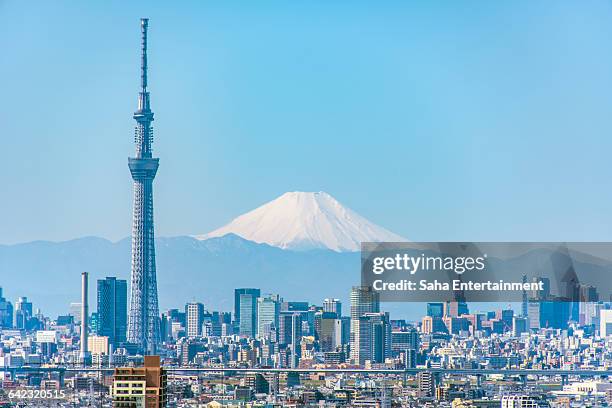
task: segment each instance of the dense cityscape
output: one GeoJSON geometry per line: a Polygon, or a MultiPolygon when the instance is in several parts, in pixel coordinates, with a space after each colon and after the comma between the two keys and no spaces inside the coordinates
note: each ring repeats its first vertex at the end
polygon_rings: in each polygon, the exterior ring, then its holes
{"type": "Polygon", "coordinates": [[[320,282],[322,297],[314,304],[295,294],[267,293],[252,287],[234,289],[234,310],[212,310],[202,301],[187,302],[159,313],[153,215],[153,183],[159,164],[152,154],[153,130],[147,74],[147,39],[148,19],[141,19],[141,82],[136,113],[135,154],[128,162],[134,185],[131,272],[129,281],[112,276],[94,281],[95,302],[89,302],[89,274],[81,274],[81,302],[66,304],[65,313],[55,316],[46,315],[37,300],[22,296],[13,302],[0,293],[0,406],[213,407],[223,406],[246,407],[461,407],[603,407],[612,405],[612,310],[610,299],[601,299],[595,287],[579,287],[578,302],[562,300],[549,292],[549,285],[535,296],[525,293],[519,309],[498,306],[491,310],[476,310],[480,305],[457,301],[406,304],[411,309],[423,308],[421,320],[413,321],[393,318],[381,308],[379,294],[370,286],[351,287],[349,305],[325,296],[324,282],[320,282]]]}
{"type": "MultiPolygon", "coordinates": [[[[525,301],[518,313],[511,309],[473,312],[462,302],[427,303],[424,317],[418,322],[391,319],[389,313],[382,311],[376,293],[365,287],[352,287],[347,314],[338,299],[323,299],[320,305],[285,299],[277,294],[262,294],[258,288],[237,288],[234,311],[210,311],[201,302],[190,302],[179,308],[167,310],[159,316],[160,338],[158,353],[167,378],[157,386],[169,406],[363,406],[379,407],[402,406],[504,407],[571,406],[605,406],[612,402],[612,385],[608,378],[612,364],[612,310],[607,302],[593,301],[576,304],[538,300],[525,301]]],[[[83,304],[71,303],[65,315],[50,318],[34,308],[33,301],[22,296],[14,304],[0,295],[2,404],[62,403],[92,403],[108,406],[121,400],[120,370],[144,364],[135,344],[126,341],[128,286],[125,280],[109,277],[96,281],[97,304],[90,315],[82,316],[83,304]],[[89,332],[86,347],[79,344],[83,328],[89,332]],[[25,390],[43,390],[50,394],[32,394],[30,403],[25,390]],[[79,369],[100,369],[87,372],[79,369]]]]}

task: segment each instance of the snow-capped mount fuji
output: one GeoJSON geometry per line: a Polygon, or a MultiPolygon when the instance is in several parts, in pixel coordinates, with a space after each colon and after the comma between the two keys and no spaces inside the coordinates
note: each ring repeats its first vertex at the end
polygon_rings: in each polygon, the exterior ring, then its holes
{"type": "Polygon", "coordinates": [[[340,203],[330,195],[324,192],[287,192],[274,200],[236,218],[226,225],[207,234],[195,236],[199,241],[215,237],[219,237],[232,233],[248,240],[281,248],[294,250],[329,249],[338,252],[351,252],[359,250],[361,242],[391,242],[406,241],[406,239],[375,224],[340,203]]]}

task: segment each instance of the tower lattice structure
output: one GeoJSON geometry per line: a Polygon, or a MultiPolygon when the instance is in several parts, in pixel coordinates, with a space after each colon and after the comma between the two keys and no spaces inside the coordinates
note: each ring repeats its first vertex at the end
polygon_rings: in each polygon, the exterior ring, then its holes
{"type": "Polygon", "coordinates": [[[136,121],[135,135],[136,155],[127,160],[134,183],[131,272],[130,301],[128,320],[127,341],[137,345],[139,351],[145,354],[155,354],[159,338],[159,320],[154,233],[153,210],[153,181],[159,165],[159,158],[152,158],[153,127],[151,125],[154,115],[150,108],[150,97],[147,87],[147,41],[148,19],[142,18],[141,22],[142,40],[141,65],[141,88],[138,98],[138,108],[133,117],[136,121]]]}

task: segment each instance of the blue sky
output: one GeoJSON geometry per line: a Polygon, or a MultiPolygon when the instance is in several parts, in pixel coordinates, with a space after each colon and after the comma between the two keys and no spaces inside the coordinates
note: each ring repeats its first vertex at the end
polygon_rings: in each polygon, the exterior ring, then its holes
{"type": "Polygon", "coordinates": [[[155,154],[161,158],[155,193],[157,235],[205,233],[288,190],[325,191],[374,222],[414,240],[518,240],[612,240],[612,23],[612,4],[607,1],[449,1],[380,2],[336,1],[288,2],[156,2],[46,2],[0,1],[0,186],[0,244],[44,239],[63,240],[92,234],[116,240],[130,235],[132,187],[126,158],[133,153],[133,118],[139,82],[139,17],[150,17],[150,88],[155,115],[155,154]]]}

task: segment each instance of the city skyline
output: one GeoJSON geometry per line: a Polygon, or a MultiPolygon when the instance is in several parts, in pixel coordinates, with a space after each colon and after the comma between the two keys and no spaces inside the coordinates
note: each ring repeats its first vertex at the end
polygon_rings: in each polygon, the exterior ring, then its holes
{"type": "Polygon", "coordinates": [[[607,284],[612,273],[612,225],[609,153],[612,149],[612,75],[612,4],[597,0],[582,8],[568,0],[547,4],[518,0],[514,3],[402,2],[308,3],[191,3],[181,7],[137,2],[82,5],[40,3],[34,12],[17,2],[0,2],[0,43],[8,62],[0,65],[0,77],[9,79],[0,102],[0,180],[7,196],[0,203],[0,259],[0,406],[208,407],[350,407],[539,408],[604,407],[612,405],[612,293],[607,284]]]}
{"type": "Polygon", "coordinates": [[[0,204],[0,243],[71,239],[92,234],[116,240],[129,236],[129,184],[120,168],[130,142],[123,137],[132,124],[124,116],[133,104],[135,66],[133,21],[144,13],[153,17],[160,39],[154,59],[155,90],[164,119],[157,129],[166,136],[158,145],[168,155],[155,204],[166,216],[158,222],[161,237],[209,232],[238,215],[287,191],[326,191],[377,224],[415,240],[610,240],[612,190],[600,188],[611,176],[606,159],[612,129],[606,120],[612,100],[607,90],[612,63],[608,19],[612,12],[607,4],[596,1],[585,7],[562,1],[546,7],[523,1],[510,7],[493,3],[459,14],[457,6],[389,3],[373,12],[363,4],[326,6],[327,17],[316,23],[322,4],[233,9],[212,5],[198,5],[188,14],[161,6],[122,5],[122,13],[90,4],[77,10],[61,5],[41,4],[37,14],[15,2],[5,2],[0,13],[0,41],[6,56],[0,74],[8,80],[1,103],[0,134],[5,135],[0,177],[9,198],[0,204]],[[68,196],[91,197],[91,201],[64,199],[68,196]],[[93,106],[98,115],[87,115],[82,109],[93,106]],[[87,185],[89,179],[99,180],[96,191],[87,185]],[[44,71],[35,62],[42,58],[47,62],[44,71]],[[37,210],[43,196],[48,210],[37,210]],[[415,175],[416,180],[404,181],[404,174],[415,175]],[[22,112],[40,119],[29,122],[22,112]],[[30,104],[32,92],[40,103],[30,104]],[[384,146],[393,146],[394,157],[384,146]]]}

